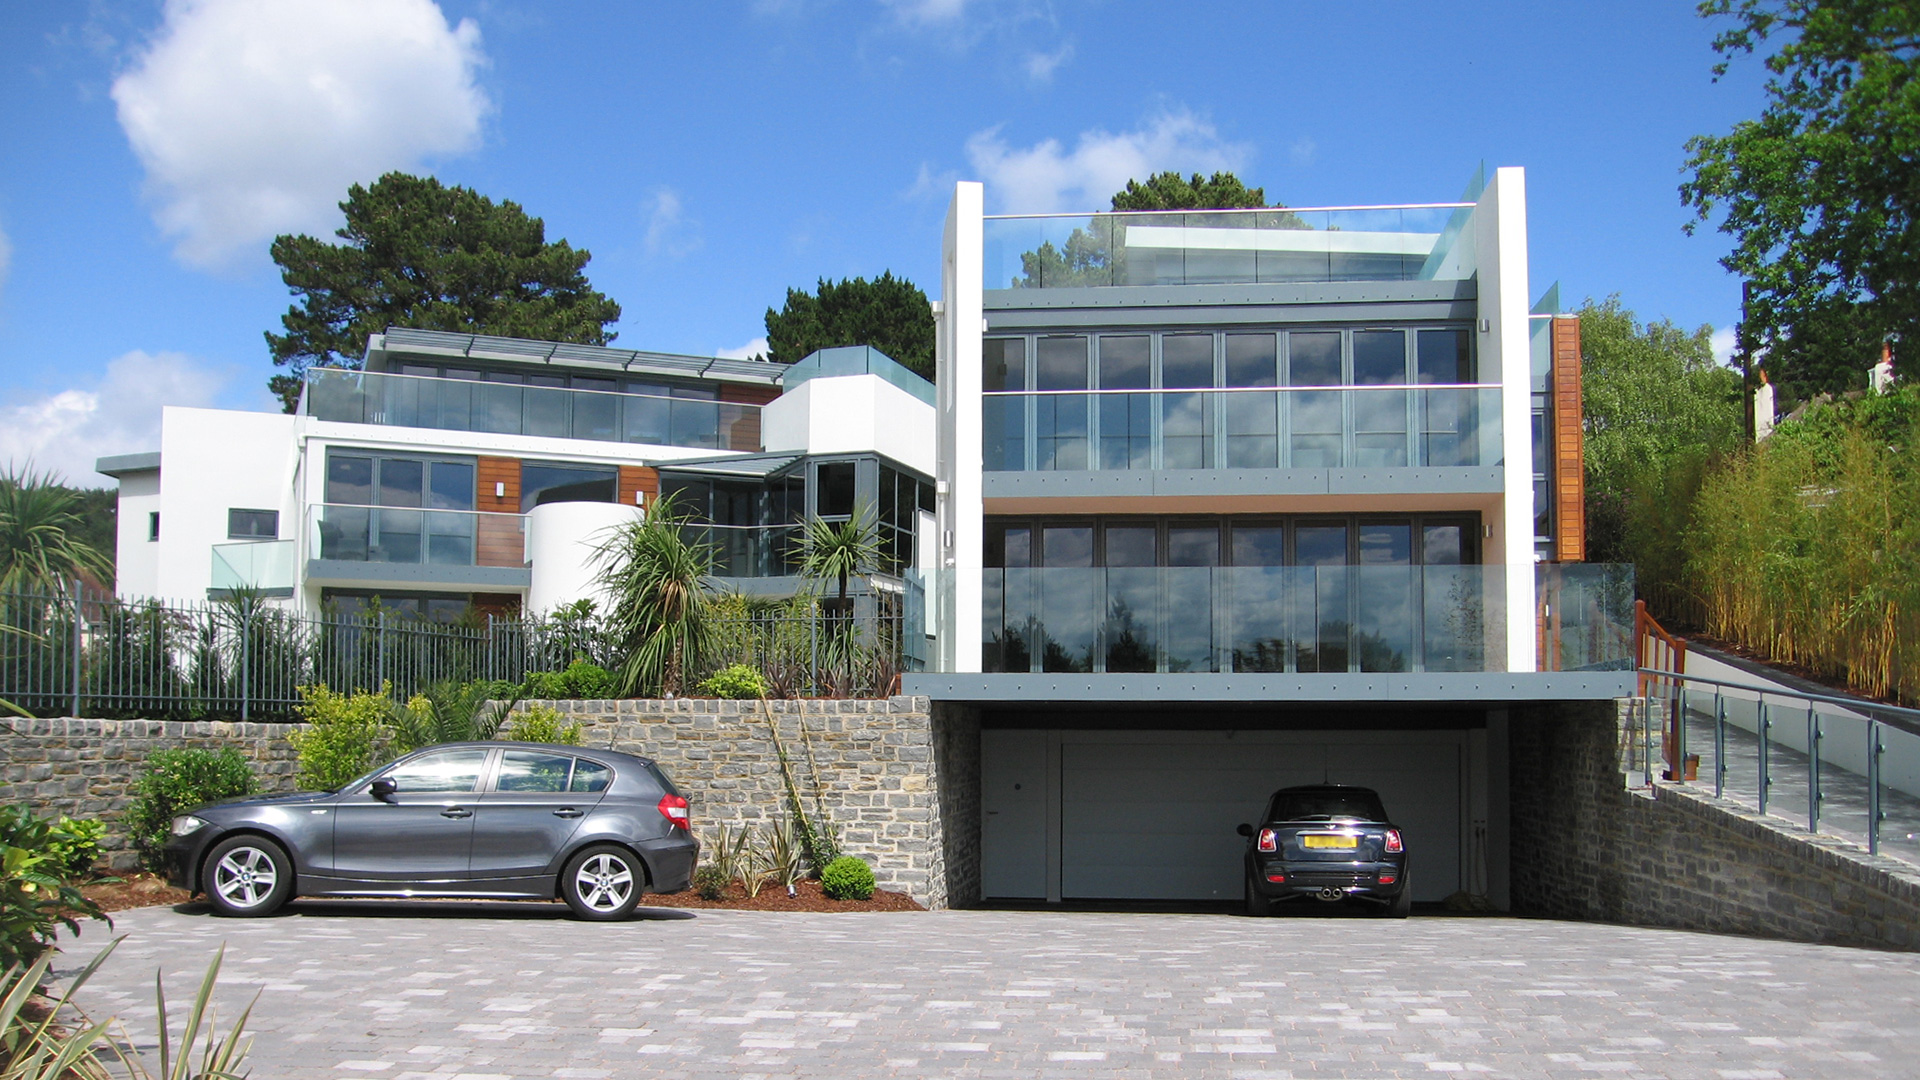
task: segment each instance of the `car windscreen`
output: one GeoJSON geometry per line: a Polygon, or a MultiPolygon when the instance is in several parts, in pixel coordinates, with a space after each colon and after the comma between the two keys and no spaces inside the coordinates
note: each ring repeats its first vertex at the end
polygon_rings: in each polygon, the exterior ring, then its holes
{"type": "Polygon", "coordinates": [[[1339,820],[1386,821],[1386,816],[1378,796],[1370,791],[1359,790],[1349,792],[1313,791],[1276,793],[1270,802],[1266,820],[1273,822],[1324,821],[1339,820]]]}

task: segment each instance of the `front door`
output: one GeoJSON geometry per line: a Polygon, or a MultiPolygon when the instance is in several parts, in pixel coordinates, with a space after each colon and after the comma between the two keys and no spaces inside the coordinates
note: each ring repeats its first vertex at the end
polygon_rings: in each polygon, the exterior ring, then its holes
{"type": "Polygon", "coordinates": [[[359,881],[428,883],[465,880],[469,874],[474,818],[480,783],[490,750],[462,748],[430,751],[408,758],[379,775],[394,781],[395,792],[385,800],[376,799],[364,788],[345,797],[335,808],[334,876],[359,881]]]}
{"type": "Polygon", "coordinates": [[[602,798],[611,771],[598,763],[561,753],[517,749],[502,751],[496,778],[475,809],[472,870],[473,878],[521,878],[545,874],[584,818],[602,798]]]}

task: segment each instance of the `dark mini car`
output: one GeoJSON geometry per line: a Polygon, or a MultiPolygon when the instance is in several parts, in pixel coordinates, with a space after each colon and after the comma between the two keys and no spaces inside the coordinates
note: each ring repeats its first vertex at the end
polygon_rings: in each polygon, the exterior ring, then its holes
{"type": "Polygon", "coordinates": [[[687,801],[653,761],[623,753],[545,744],[485,742],[436,745],[402,757],[334,791],[255,797],[212,804],[174,818],[165,857],[173,885],[205,894],[218,913],[242,916],[267,915],[293,897],[454,897],[550,900],[559,896],[581,919],[612,920],[629,915],[645,892],[676,892],[688,886],[699,848],[690,830],[687,801]]]}
{"type": "Polygon", "coordinates": [[[1279,903],[1312,899],[1327,902],[1354,900],[1376,907],[1381,914],[1402,919],[1410,913],[1411,896],[1406,845],[1401,831],[1390,821],[1376,791],[1362,787],[1324,785],[1286,788],[1273,793],[1259,825],[1241,824],[1237,831],[1249,839],[1245,859],[1247,913],[1269,915],[1279,903]]]}

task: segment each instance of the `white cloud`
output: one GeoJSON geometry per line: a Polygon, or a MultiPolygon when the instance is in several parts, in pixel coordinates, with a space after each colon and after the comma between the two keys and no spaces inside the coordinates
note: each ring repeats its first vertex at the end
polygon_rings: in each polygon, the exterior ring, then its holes
{"type": "Polygon", "coordinates": [[[1710,342],[1713,358],[1720,365],[1729,365],[1737,347],[1737,328],[1730,325],[1716,329],[1711,333],[1710,342]]]}
{"type": "Polygon", "coordinates": [[[882,0],[883,5],[891,9],[901,21],[920,25],[953,22],[963,15],[970,0],[882,0]]]}
{"type": "Polygon", "coordinates": [[[1317,159],[1317,144],[1310,138],[1302,137],[1289,146],[1289,158],[1292,165],[1299,167],[1309,166],[1317,159]]]}
{"type": "Polygon", "coordinates": [[[976,133],[966,142],[967,157],[1001,212],[1021,213],[1092,210],[1106,207],[1110,196],[1131,179],[1142,180],[1159,171],[1174,170],[1208,173],[1219,170],[1240,171],[1251,158],[1251,147],[1224,140],[1211,123],[1183,108],[1153,116],[1138,130],[1116,133],[1096,129],[1081,133],[1073,150],[1067,152],[1058,139],[1049,139],[1028,148],[1010,148],[995,128],[976,133]]]}
{"type": "Polygon", "coordinates": [[[325,233],[338,225],[337,205],[351,183],[372,181],[388,170],[418,169],[426,157],[463,152],[476,145],[489,102],[474,80],[484,62],[477,25],[467,19],[452,27],[432,0],[167,0],[162,28],[112,88],[120,124],[145,169],[155,220],[183,260],[197,266],[217,266],[282,232],[325,233]]]}
{"type": "Polygon", "coordinates": [[[715,354],[716,358],[742,360],[764,357],[771,351],[766,337],[756,337],[742,346],[716,350],[715,354]]]}
{"type": "Polygon", "coordinates": [[[1050,82],[1057,69],[1073,59],[1075,51],[1073,43],[1069,41],[1052,53],[1031,53],[1024,59],[1024,66],[1029,79],[1036,83],[1050,82]]]}
{"type": "Polygon", "coordinates": [[[67,389],[33,400],[0,408],[0,460],[15,468],[31,460],[36,468],[64,477],[68,483],[83,487],[104,486],[110,482],[93,471],[98,457],[159,450],[162,405],[212,406],[235,372],[215,368],[193,357],[175,352],[148,353],[137,349],[112,360],[95,386],[67,389]]]}
{"type": "Polygon", "coordinates": [[[701,247],[703,242],[698,221],[687,217],[681,198],[673,189],[663,187],[657,190],[652,197],[644,243],[647,253],[656,255],[663,254],[674,257],[684,256],[701,247]]]}

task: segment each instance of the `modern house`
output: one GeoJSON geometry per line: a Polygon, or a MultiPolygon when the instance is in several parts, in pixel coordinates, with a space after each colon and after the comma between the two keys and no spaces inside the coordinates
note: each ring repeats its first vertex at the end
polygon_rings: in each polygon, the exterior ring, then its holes
{"type": "Polygon", "coordinates": [[[1513,709],[1529,704],[1614,698],[1625,692],[1631,583],[1612,568],[1582,567],[1577,321],[1557,316],[1557,291],[1530,305],[1524,173],[1503,168],[1452,203],[1313,209],[987,216],[980,184],[957,184],[945,228],[938,342],[938,554],[929,582],[937,661],[905,684],[979,723],[980,894],[987,899],[1238,899],[1242,889],[1236,829],[1281,785],[1330,782],[1374,786],[1410,837],[1416,898],[1435,901],[1461,891],[1507,902],[1507,739],[1513,709]]]}
{"type": "Polygon", "coordinates": [[[117,592],[124,597],[203,598],[251,588],[299,611],[356,610],[373,598],[403,615],[444,622],[472,609],[503,615],[544,613],[593,593],[593,550],[607,531],[665,494],[702,524],[718,550],[717,575],[727,584],[765,592],[792,587],[794,528],[808,517],[870,516],[880,528],[888,575],[910,570],[932,517],[932,386],[880,353],[866,348],[826,349],[792,366],[450,333],[395,329],[370,340],[362,370],[314,369],[295,415],[168,407],[158,452],[102,459],[97,469],[120,480],[117,592]]]}

